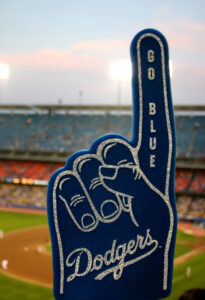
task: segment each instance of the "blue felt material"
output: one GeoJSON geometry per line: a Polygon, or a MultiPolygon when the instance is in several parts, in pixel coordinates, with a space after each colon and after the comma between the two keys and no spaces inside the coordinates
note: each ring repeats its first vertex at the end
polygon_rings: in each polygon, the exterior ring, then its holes
{"type": "Polygon", "coordinates": [[[122,137],[112,134],[101,137],[92,144],[89,150],[80,151],[69,157],[65,166],[54,173],[49,181],[47,207],[52,246],[54,281],[54,295],[57,300],[103,300],[154,300],[168,296],[171,290],[174,252],[177,220],[175,203],[174,184],[175,162],[175,131],[170,86],[168,56],[168,48],[165,38],[157,31],[153,29],[145,29],[135,36],[131,44],[131,56],[133,68],[132,88],[133,92],[133,135],[132,140],[128,141],[122,137]]]}

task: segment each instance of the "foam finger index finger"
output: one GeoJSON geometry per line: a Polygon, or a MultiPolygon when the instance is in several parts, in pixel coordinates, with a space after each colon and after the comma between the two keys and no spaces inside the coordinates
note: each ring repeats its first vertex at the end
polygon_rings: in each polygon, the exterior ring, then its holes
{"type": "Polygon", "coordinates": [[[170,170],[174,163],[175,146],[174,141],[174,125],[173,110],[170,87],[168,48],[167,43],[162,34],[155,30],[149,29],[141,32],[134,38],[131,47],[131,53],[133,65],[133,80],[132,84],[133,92],[134,109],[133,132],[133,144],[138,154],[139,164],[141,169],[152,184],[164,194],[168,193],[168,187],[170,176],[170,170]]]}

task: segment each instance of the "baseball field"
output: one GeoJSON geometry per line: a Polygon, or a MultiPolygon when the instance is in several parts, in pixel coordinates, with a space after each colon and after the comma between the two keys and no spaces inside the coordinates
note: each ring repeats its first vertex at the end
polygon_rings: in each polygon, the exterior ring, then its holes
{"type": "MultiPolygon", "coordinates": [[[[35,213],[32,211],[24,212],[0,210],[0,230],[5,233],[0,239],[0,299],[3,300],[35,300],[47,300],[54,299],[52,293],[52,270],[49,235],[47,223],[47,218],[45,214],[35,213]],[[3,259],[7,261],[7,269],[3,268],[2,263],[3,259]]],[[[175,256],[175,262],[172,293],[167,299],[171,300],[176,300],[185,290],[193,288],[205,287],[205,234],[203,230],[184,224],[179,224],[175,256]]]]}

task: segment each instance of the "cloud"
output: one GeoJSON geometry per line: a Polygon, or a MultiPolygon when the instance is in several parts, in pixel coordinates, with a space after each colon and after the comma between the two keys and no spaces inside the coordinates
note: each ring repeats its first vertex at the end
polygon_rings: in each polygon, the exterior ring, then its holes
{"type": "Polygon", "coordinates": [[[87,51],[91,52],[104,53],[102,54],[122,53],[128,49],[129,49],[129,41],[127,40],[101,40],[99,41],[83,41],[75,43],[72,47],[72,49],[77,50],[87,51]]]}
{"type": "Polygon", "coordinates": [[[204,85],[205,71],[201,66],[195,64],[187,63],[176,63],[174,66],[174,71],[172,81],[172,89],[173,99],[175,103],[194,104],[203,104],[204,85]]]}
{"type": "Polygon", "coordinates": [[[190,83],[192,85],[198,85],[203,84],[205,76],[205,70],[199,65],[188,63],[176,63],[174,66],[174,70],[173,79],[179,82],[179,81],[188,88],[190,87],[190,83]]]}
{"type": "Polygon", "coordinates": [[[0,60],[9,64],[15,67],[24,68],[42,69],[49,70],[96,70],[101,62],[97,56],[93,55],[91,56],[85,53],[75,53],[75,51],[67,50],[45,49],[41,49],[37,51],[30,53],[20,53],[4,55],[0,55],[0,60]]]}
{"type": "Polygon", "coordinates": [[[205,49],[205,25],[201,23],[182,17],[184,18],[181,18],[176,21],[167,21],[163,19],[163,20],[156,22],[156,25],[159,30],[163,32],[167,39],[169,43],[170,47],[171,47],[177,50],[183,50],[181,51],[200,53],[204,53],[205,49]]]}
{"type": "Polygon", "coordinates": [[[12,54],[0,55],[0,61],[8,64],[12,67],[16,68],[37,69],[51,71],[49,70],[58,71],[76,71],[103,72],[105,66],[109,64],[113,59],[126,58],[125,52],[127,52],[127,57],[129,54],[129,42],[124,40],[100,40],[98,41],[81,41],[70,46],[70,48],[65,50],[54,49],[50,48],[46,49],[40,49],[34,52],[16,53],[12,54]]]}

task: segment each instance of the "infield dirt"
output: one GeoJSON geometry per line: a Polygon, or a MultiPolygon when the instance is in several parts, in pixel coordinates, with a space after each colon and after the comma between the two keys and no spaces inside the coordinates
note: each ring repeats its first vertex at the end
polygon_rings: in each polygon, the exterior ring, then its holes
{"type": "MultiPolygon", "coordinates": [[[[41,285],[52,287],[52,258],[51,254],[45,251],[45,245],[50,243],[50,239],[48,227],[49,226],[45,225],[44,226],[34,227],[7,233],[0,241],[0,262],[6,258],[8,261],[8,270],[3,270],[1,263],[0,266],[0,271],[6,274],[19,279],[41,285]]],[[[205,251],[204,240],[199,236],[202,232],[196,227],[191,228],[186,224],[179,224],[179,228],[184,231],[193,229],[196,239],[195,243],[190,244],[192,251],[182,256],[175,259],[175,265],[179,264],[200,253],[205,251]]],[[[205,231],[203,230],[203,234],[205,236],[205,231]]]]}
{"type": "Polygon", "coordinates": [[[8,270],[3,270],[1,265],[0,267],[0,271],[9,275],[13,276],[22,280],[27,281],[38,284],[52,287],[52,259],[51,254],[47,253],[43,250],[45,245],[50,242],[48,226],[40,226],[21,230],[6,234],[3,239],[0,239],[0,261],[7,259],[8,261],[8,270]]]}

